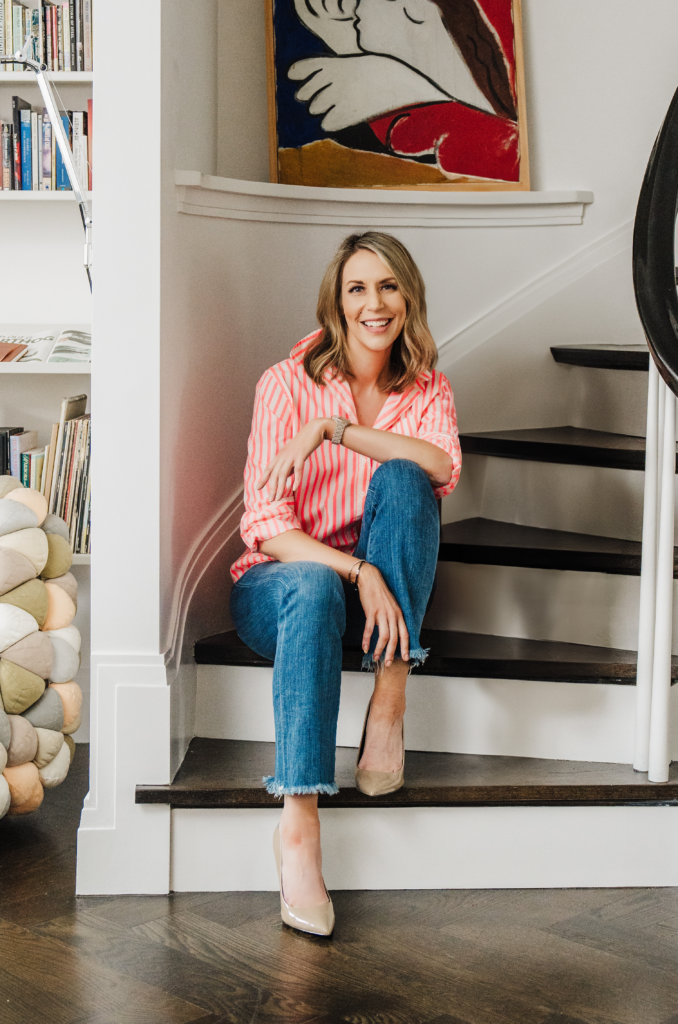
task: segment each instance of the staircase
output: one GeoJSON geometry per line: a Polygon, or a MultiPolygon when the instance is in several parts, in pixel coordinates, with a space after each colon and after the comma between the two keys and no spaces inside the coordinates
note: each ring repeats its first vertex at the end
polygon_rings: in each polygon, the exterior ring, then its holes
{"type": "MultiPolygon", "coordinates": [[[[482,510],[493,505],[511,459],[516,503],[513,523],[480,514],[442,525],[437,589],[421,642],[431,650],[426,666],[415,670],[408,689],[406,788],[390,796],[372,801],[355,790],[352,772],[371,680],[359,671],[361,651],[345,648],[337,756],[338,797],[322,798],[326,880],[334,888],[650,885],[677,885],[678,769],[672,767],[668,784],[654,784],[632,769],[640,547],[639,537],[645,445],[644,437],[567,426],[464,434],[460,438],[470,485],[482,480],[482,510]],[[557,501],[549,514],[548,476],[538,495],[540,464],[559,465],[579,487],[566,515],[585,524],[590,518],[586,490],[594,480],[600,505],[619,496],[619,473],[630,475],[624,503],[602,515],[604,535],[556,528],[563,518],[557,501]],[[548,524],[538,526],[519,521],[542,513],[548,524]],[[607,535],[618,521],[628,536],[607,535]],[[577,478],[579,467],[595,467],[595,474],[577,478]]],[[[271,667],[230,632],[200,640],[194,649],[198,670],[196,733],[180,769],[171,785],[137,785],[135,802],[172,807],[173,888],[180,890],[275,889],[269,845],[279,803],[262,789],[261,776],[271,773],[274,757],[270,689],[271,667]]],[[[648,369],[648,350],[642,346],[595,345],[551,349],[557,363],[637,375],[648,369]]],[[[453,496],[444,505],[443,520],[465,505],[453,496]]],[[[678,678],[678,659],[673,658],[672,683],[678,678]]],[[[672,750],[678,753],[678,736],[671,736],[672,750]]]]}

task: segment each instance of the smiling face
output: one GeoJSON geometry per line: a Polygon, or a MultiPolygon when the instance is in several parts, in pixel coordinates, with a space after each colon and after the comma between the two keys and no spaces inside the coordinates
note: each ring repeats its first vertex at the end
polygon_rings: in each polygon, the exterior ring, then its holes
{"type": "Polygon", "coordinates": [[[388,351],[402,332],[407,315],[406,301],[389,267],[372,250],[359,250],[348,259],[343,269],[341,295],[341,303],[346,322],[349,351],[357,346],[375,353],[388,351]]]}

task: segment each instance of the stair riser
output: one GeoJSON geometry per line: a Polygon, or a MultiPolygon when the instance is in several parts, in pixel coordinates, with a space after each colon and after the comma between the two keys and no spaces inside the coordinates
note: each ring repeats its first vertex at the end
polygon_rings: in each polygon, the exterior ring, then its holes
{"type": "Polygon", "coordinates": [[[644,473],[632,470],[536,462],[476,455],[465,455],[459,484],[454,493],[443,500],[442,522],[450,522],[476,516],[530,526],[639,541],[642,536],[642,522],[644,473]]]}
{"type": "MultiPolygon", "coordinates": [[[[447,562],[439,564],[437,590],[425,623],[429,628],[454,630],[538,640],[547,640],[633,650],[637,650],[640,577],[587,572],[447,562]]],[[[674,600],[674,654],[678,651],[678,601],[674,600]]]]}
{"type": "MultiPolygon", "coordinates": [[[[633,757],[635,686],[557,683],[528,681],[448,678],[416,676],[408,684],[406,731],[406,746],[413,750],[506,755],[569,760],[632,763],[633,757]]],[[[198,666],[196,736],[269,742],[275,740],[271,695],[272,669],[216,666],[198,666]]],[[[362,673],[343,673],[337,743],[341,746],[358,746],[365,711],[372,687],[371,677],[362,673]]],[[[671,739],[672,757],[678,757],[678,687],[672,690],[674,728],[671,739]]]]}
{"type": "MultiPolygon", "coordinates": [[[[529,888],[648,886],[678,886],[678,807],[524,807],[361,809],[321,809],[324,875],[329,891],[345,889],[529,888]]],[[[281,813],[277,810],[176,809],[172,811],[172,889],[176,891],[270,891],[278,888],[271,847],[272,834],[281,813]]]]}

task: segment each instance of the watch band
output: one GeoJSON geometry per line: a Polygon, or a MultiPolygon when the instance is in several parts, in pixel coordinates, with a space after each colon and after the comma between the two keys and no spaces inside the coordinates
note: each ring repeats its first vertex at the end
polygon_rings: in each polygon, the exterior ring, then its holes
{"type": "Polygon", "coordinates": [[[336,425],[335,430],[331,439],[331,444],[341,444],[344,432],[346,428],[350,423],[350,421],[339,416],[331,416],[336,425]]]}

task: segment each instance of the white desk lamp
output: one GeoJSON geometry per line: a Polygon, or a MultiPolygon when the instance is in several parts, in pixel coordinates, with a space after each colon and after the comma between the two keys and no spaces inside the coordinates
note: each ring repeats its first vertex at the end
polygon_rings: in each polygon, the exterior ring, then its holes
{"type": "Polygon", "coordinates": [[[32,34],[27,36],[23,49],[8,57],[0,57],[0,64],[11,63],[19,63],[34,71],[52,127],[53,132],[76,200],[79,206],[85,234],[84,263],[91,290],[92,286],[91,268],[92,264],[92,220],[85,194],[86,190],[80,183],[76,169],[72,151],[68,141],[52,90],[52,84],[45,76],[46,66],[28,56],[33,50],[33,39],[35,38],[32,34]]]}

